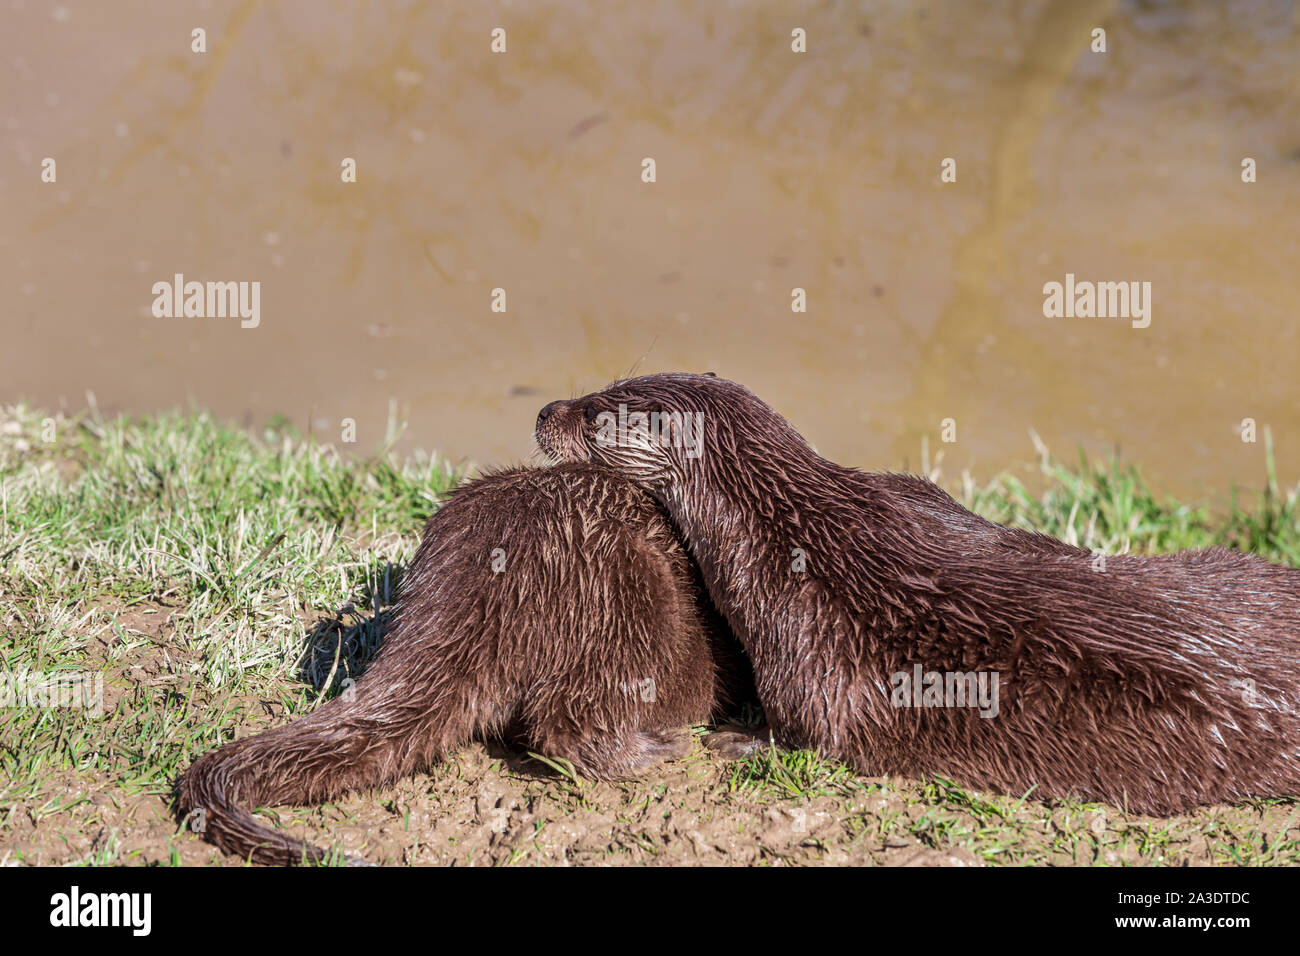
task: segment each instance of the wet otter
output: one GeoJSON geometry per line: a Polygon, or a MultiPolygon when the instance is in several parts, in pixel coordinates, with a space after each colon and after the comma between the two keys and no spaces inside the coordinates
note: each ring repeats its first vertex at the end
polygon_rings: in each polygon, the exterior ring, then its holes
{"type": "Polygon", "coordinates": [[[707,719],[746,687],[748,664],[699,587],[698,574],[656,502],[625,480],[586,464],[496,472],[464,485],[429,519],[419,548],[405,575],[393,625],[372,665],[348,692],[291,724],[228,744],[198,760],[179,782],[178,812],[185,818],[202,809],[202,834],[222,849],[259,863],[283,865],[324,859],[324,851],[257,824],[245,806],[321,803],[346,791],[377,786],[422,771],[473,736],[502,732],[539,752],[568,760],[580,774],[597,779],[627,776],[691,749],[688,725],[707,719]]]}
{"type": "Polygon", "coordinates": [[[1107,801],[1136,811],[1162,815],[1240,797],[1300,794],[1300,724],[1295,695],[1300,649],[1300,572],[1224,549],[1146,557],[1121,555],[1098,562],[1087,552],[1046,536],[996,525],[967,511],[934,484],[913,476],[862,473],[821,458],[786,420],[742,386],[708,375],[660,374],[620,381],[586,397],[547,405],[537,423],[536,441],[555,458],[597,462],[630,478],[663,501],[704,576],[710,595],[751,657],[761,702],[779,742],[821,750],[868,774],[942,775],[985,790],[1107,801]],[[956,697],[929,696],[930,674],[957,685],[982,674],[1002,693],[997,715],[986,720],[956,697]],[[907,685],[923,674],[928,688],[923,698],[907,685]]]}

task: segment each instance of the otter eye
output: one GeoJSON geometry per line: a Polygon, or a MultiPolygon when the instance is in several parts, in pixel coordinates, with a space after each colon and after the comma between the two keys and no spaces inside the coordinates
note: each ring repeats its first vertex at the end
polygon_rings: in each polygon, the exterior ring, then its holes
{"type": "Polygon", "coordinates": [[[589,404],[584,407],[583,416],[586,423],[590,425],[594,423],[599,413],[594,405],[589,404]]]}

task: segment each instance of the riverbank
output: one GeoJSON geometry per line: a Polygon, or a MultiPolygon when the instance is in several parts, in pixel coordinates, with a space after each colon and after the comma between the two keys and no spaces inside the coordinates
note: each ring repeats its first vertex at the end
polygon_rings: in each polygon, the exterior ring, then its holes
{"type": "MultiPolygon", "coordinates": [[[[196,756],[221,742],[274,726],[312,709],[372,657],[404,566],[413,553],[424,521],[467,469],[432,455],[354,457],[277,424],[247,432],[197,411],[138,418],[60,417],[26,407],[0,412],[0,670],[98,687],[99,716],[84,706],[0,707],[0,864],[202,864],[233,861],[176,827],[170,812],[171,782],[196,756]]],[[[468,747],[429,774],[320,808],[265,810],[267,820],[318,843],[386,863],[1037,864],[1300,864],[1300,802],[1257,801],[1166,820],[1129,815],[1118,808],[968,792],[948,782],[859,778],[838,765],[801,752],[728,764],[702,749],[643,780],[604,785],[568,779],[527,755],[492,743],[468,747]]],[[[993,520],[1033,528],[1108,554],[1227,545],[1300,567],[1300,516],[1295,488],[1284,492],[1270,466],[1257,493],[1239,496],[1227,514],[1153,495],[1134,468],[1116,461],[1061,464],[1041,449],[1042,490],[1029,491],[1019,478],[939,480],[965,504],[993,520]]]]}

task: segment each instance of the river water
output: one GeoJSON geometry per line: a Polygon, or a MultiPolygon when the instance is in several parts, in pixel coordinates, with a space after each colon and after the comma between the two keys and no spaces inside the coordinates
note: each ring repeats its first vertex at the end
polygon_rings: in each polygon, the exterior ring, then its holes
{"type": "Polygon", "coordinates": [[[832,459],[871,469],[919,467],[924,438],[948,477],[967,467],[979,478],[1033,460],[1032,429],[1058,454],[1121,452],[1169,492],[1223,497],[1230,484],[1260,485],[1264,446],[1240,441],[1243,418],[1273,429],[1282,481],[1300,480],[1297,266],[1300,262],[1300,15],[1291,3],[1071,0],[1004,3],[594,2],[0,2],[0,330],[0,399],[57,407],[136,411],[194,404],[250,424],[281,414],[333,441],[351,418],[361,453],[380,445],[391,408],[409,424],[402,442],[487,464],[527,457],[537,408],[637,370],[712,370],[750,385],[832,459]],[[189,280],[261,283],[257,327],[230,318],[156,317],[154,284],[189,280]],[[1150,283],[1146,319],[1046,316],[1044,284],[1074,281],[1150,283]],[[806,31],[807,53],[791,50],[793,29],[806,31]],[[505,28],[505,53],[492,52],[493,28],[505,28]],[[193,29],[205,29],[206,53],[192,51],[193,29]],[[794,288],[804,289],[807,312],[791,311],[794,288]],[[356,182],[341,181],[344,160],[356,160],[356,182]],[[56,160],[56,181],[41,181],[45,158],[56,160]],[[940,177],[944,158],[955,160],[955,182],[940,177]],[[1244,159],[1254,160],[1256,182],[1242,182],[1244,159]],[[643,159],[654,159],[655,182],[643,182],[643,159]],[[945,418],[957,441],[940,443],[945,418]]]}

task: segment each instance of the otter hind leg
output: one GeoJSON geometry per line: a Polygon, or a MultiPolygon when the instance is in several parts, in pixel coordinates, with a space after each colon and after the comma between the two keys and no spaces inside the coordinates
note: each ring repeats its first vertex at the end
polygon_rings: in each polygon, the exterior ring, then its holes
{"type": "Polygon", "coordinates": [[[661,760],[681,759],[689,755],[693,748],[693,735],[688,727],[671,730],[650,731],[640,734],[644,742],[643,752],[645,760],[644,766],[648,766],[661,760]]]}
{"type": "Polygon", "coordinates": [[[732,725],[724,725],[707,735],[704,742],[706,747],[723,757],[732,760],[739,760],[761,752],[771,745],[771,729],[766,726],[751,728],[732,725]]]}
{"type": "Polygon", "coordinates": [[[693,737],[688,727],[678,729],[647,731],[632,729],[583,735],[544,732],[532,734],[532,743],[539,753],[568,761],[579,775],[598,780],[614,780],[631,778],[666,760],[679,759],[689,754],[693,747],[693,737]]]}

